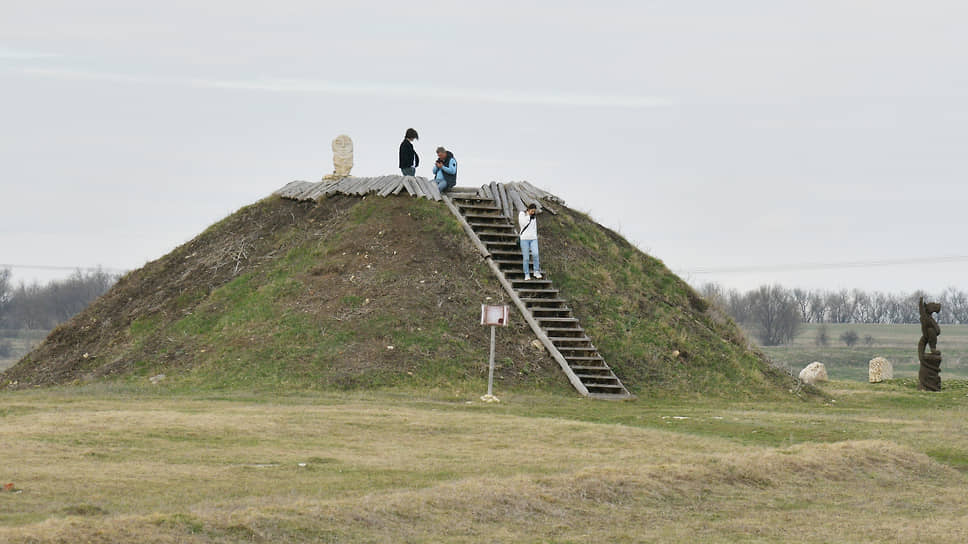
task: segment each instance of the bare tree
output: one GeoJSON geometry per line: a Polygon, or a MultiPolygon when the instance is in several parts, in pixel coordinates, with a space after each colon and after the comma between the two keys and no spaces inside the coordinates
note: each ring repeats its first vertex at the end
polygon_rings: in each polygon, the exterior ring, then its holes
{"type": "Polygon", "coordinates": [[[6,327],[48,330],[65,321],[82,310],[95,299],[108,290],[118,278],[101,270],[90,272],[75,271],[68,279],[51,281],[45,286],[35,283],[29,285],[22,282],[10,292],[2,317],[6,327]]]}
{"type": "Polygon", "coordinates": [[[795,302],[800,313],[801,321],[806,323],[810,321],[810,295],[809,291],[800,288],[796,288],[792,290],[792,295],[795,302]]]}
{"type": "Polygon", "coordinates": [[[823,293],[818,292],[814,292],[809,295],[809,302],[810,322],[817,323],[821,323],[825,322],[827,315],[827,308],[824,302],[824,297],[823,293]]]}
{"type": "Polygon", "coordinates": [[[779,285],[763,286],[749,294],[750,324],[754,327],[754,332],[763,345],[770,346],[786,343],[792,340],[801,326],[801,321],[799,309],[791,294],[779,285]]]}
{"type": "Polygon", "coordinates": [[[10,281],[11,275],[11,271],[8,269],[0,269],[0,326],[2,326],[5,321],[5,315],[7,311],[12,293],[12,286],[10,281]]]}

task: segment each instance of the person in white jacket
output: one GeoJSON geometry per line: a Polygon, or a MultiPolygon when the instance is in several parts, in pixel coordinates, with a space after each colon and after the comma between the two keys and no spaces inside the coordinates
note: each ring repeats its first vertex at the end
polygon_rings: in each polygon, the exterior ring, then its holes
{"type": "Polygon", "coordinates": [[[526,211],[520,212],[518,217],[520,244],[523,256],[523,268],[526,281],[531,279],[529,267],[529,260],[533,257],[534,271],[534,277],[538,279],[543,278],[540,267],[537,230],[536,205],[532,203],[528,207],[526,211]]]}

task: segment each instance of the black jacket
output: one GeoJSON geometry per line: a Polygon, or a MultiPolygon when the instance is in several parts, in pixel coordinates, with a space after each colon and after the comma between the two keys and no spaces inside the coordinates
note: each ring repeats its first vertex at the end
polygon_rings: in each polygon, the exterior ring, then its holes
{"type": "Polygon", "coordinates": [[[419,157],[415,151],[410,141],[406,139],[404,139],[400,146],[399,153],[399,168],[407,168],[419,166],[419,157]]]}

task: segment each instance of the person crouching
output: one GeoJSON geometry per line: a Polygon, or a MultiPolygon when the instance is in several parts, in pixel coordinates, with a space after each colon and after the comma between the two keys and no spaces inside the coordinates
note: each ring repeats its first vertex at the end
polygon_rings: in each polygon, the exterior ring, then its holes
{"type": "Polygon", "coordinates": [[[527,209],[519,213],[518,220],[520,232],[520,245],[523,256],[523,268],[526,281],[530,280],[531,276],[529,268],[529,261],[533,257],[534,277],[540,279],[543,277],[540,269],[536,216],[537,208],[533,203],[528,205],[527,209]]]}
{"type": "Polygon", "coordinates": [[[433,171],[439,191],[442,192],[455,186],[457,179],[457,163],[452,152],[448,151],[443,147],[438,147],[436,151],[438,156],[433,171]]]}

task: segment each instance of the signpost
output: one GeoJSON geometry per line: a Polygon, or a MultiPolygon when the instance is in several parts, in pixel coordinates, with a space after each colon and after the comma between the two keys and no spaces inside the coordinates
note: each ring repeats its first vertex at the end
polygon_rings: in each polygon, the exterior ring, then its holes
{"type": "Polygon", "coordinates": [[[485,402],[499,402],[499,399],[492,394],[494,366],[495,366],[495,326],[501,326],[506,327],[508,323],[509,306],[504,306],[482,305],[481,310],[481,325],[486,325],[491,327],[490,344],[489,371],[487,394],[481,397],[481,400],[485,402]]]}

